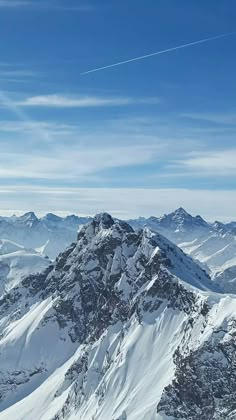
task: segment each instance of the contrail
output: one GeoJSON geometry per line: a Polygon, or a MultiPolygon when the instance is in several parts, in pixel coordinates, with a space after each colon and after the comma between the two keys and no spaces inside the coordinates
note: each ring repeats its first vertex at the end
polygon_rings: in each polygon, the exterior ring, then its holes
{"type": "Polygon", "coordinates": [[[199,44],[205,43],[211,41],[229,36],[235,34],[236,34],[236,31],[227,33],[203,39],[193,42],[181,45],[163,50],[149,54],[119,62],[108,65],[90,70],[82,73],[79,75],[83,75],[91,73],[100,71],[106,69],[118,66],[132,62],[145,59],[151,57],[166,53],[180,49],[181,49],[199,44]]]}

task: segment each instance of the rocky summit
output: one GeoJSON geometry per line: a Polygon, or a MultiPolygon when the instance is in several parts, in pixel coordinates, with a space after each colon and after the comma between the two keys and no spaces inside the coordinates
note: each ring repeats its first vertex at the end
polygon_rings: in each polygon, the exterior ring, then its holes
{"type": "MultiPolygon", "coordinates": [[[[235,397],[236,353],[236,296],[225,294],[210,278],[206,272],[179,248],[163,236],[146,228],[135,231],[128,223],[113,219],[107,212],[96,216],[79,230],[77,240],[73,243],[40,273],[25,276],[18,284],[1,295],[0,302],[0,420],[155,420],[181,419],[186,420],[211,420],[236,419],[235,397]]],[[[49,216],[50,223],[56,222],[49,216]]]]}

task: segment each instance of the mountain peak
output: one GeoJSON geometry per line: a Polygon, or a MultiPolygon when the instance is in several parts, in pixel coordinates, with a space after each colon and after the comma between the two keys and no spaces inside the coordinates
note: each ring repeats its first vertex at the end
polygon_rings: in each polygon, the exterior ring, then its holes
{"type": "Polygon", "coordinates": [[[17,222],[16,223],[24,224],[26,226],[31,226],[37,222],[38,222],[38,219],[34,212],[26,212],[26,213],[19,217],[15,219],[12,220],[17,222]]]}
{"type": "Polygon", "coordinates": [[[61,217],[58,216],[53,213],[47,213],[44,217],[45,219],[52,220],[61,220],[61,217]]]}
{"type": "Polygon", "coordinates": [[[42,221],[47,224],[47,223],[55,225],[61,222],[62,220],[62,218],[52,213],[48,213],[40,220],[42,221]]]}
{"type": "Polygon", "coordinates": [[[93,223],[96,227],[100,227],[104,229],[109,229],[115,223],[114,220],[111,215],[105,212],[95,215],[95,216],[93,219],[93,223]]]}
{"type": "Polygon", "coordinates": [[[189,213],[182,207],[180,207],[173,212],[173,213],[178,214],[189,215],[189,213]]]}
{"type": "Polygon", "coordinates": [[[199,215],[195,216],[193,216],[187,212],[184,208],[180,207],[172,213],[171,213],[163,217],[170,220],[171,220],[178,224],[189,226],[189,225],[201,227],[207,227],[208,223],[199,215]]]}
{"type": "Polygon", "coordinates": [[[187,221],[187,222],[191,220],[196,220],[198,217],[199,216],[195,217],[193,216],[184,209],[185,208],[180,207],[173,212],[167,215],[168,218],[169,216],[172,220],[181,221],[187,221]]]}
{"type": "Polygon", "coordinates": [[[27,219],[32,219],[36,220],[37,218],[37,217],[34,212],[30,211],[31,212],[26,212],[25,214],[20,217],[20,218],[24,219],[22,218],[27,219]]]}

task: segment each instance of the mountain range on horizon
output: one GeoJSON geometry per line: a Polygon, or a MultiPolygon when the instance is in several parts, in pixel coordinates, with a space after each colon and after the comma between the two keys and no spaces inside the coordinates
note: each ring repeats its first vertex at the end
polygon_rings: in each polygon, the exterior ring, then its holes
{"type": "MultiPolygon", "coordinates": [[[[14,223],[18,221],[20,223],[37,223],[40,221],[45,222],[46,225],[61,223],[63,220],[65,224],[73,221],[82,224],[86,223],[91,220],[93,216],[89,215],[85,216],[86,215],[81,216],[79,213],[75,214],[71,213],[64,216],[60,216],[57,214],[49,212],[42,216],[37,216],[34,211],[28,211],[19,215],[13,214],[10,216],[6,216],[0,215],[0,221],[5,221],[14,223]]],[[[154,216],[144,217],[141,215],[137,218],[126,218],[125,221],[140,221],[140,223],[144,222],[153,218],[160,220],[167,220],[172,218],[177,219],[178,217],[184,219],[191,219],[197,223],[198,220],[201,225],[207,224],[212,225],[216,224],[224,226],[229,229],[236,227],[236,221],[232,220],[231,222],[224,222],[217,220],[213,222],[210,222],[201,217],[200,215],[192,216],[190,212],[186,211],[183,207],[179,207],[171,212],[165,214],[161,216],[154,216]]]]}
{"type": "MultiPolygon", "coordinates": [[[[156,217],[152,216],[148,218],[141,217],[137,219],[133,219],[126,221],[136,230],[147,228],[155,232],[159,232],[181,248],[184,252],[190,255],[210,274],[213,279],[229,292],[234,292],[236,288],[236,222],[227,223],[225,224],[218,221],[210,224],[199,215],[195,216],[191,215],[181,207],[176,210],[161,217],[156,217]]],[[[0,239],[11,241],[21,247],[32,249],[40,255],[44,255],[53,261],[58,254],[66,249],[77,237],[77,233],[81,226],[91,221],[92,217],[82,217],[75,215],[71,215],[62,217],[49,213],[39,219],[34,212],[28,212],[21,216],[0,217],[0,239]]]]}

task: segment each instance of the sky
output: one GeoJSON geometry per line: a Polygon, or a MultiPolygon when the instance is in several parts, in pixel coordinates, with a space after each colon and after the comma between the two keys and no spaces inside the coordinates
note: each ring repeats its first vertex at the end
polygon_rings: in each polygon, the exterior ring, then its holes
{"type": "Polygon", "coordinates": [[[142,0],[0,0],[0,191],[1,197],[0,214],[22,213],[31,210],[40,215],[48,212],[92,215],[101,211],[107,211],[118,217],[125,218],[153,215],[157,216],[181,206],[193,214],[200,214],[209,220],[236,221],[236,105],[235,101],[236,83],[236,33],[207,42],[92,73],[81,74],[94,69],[222,34],[236,31],[236,0],[142,0]]]}

